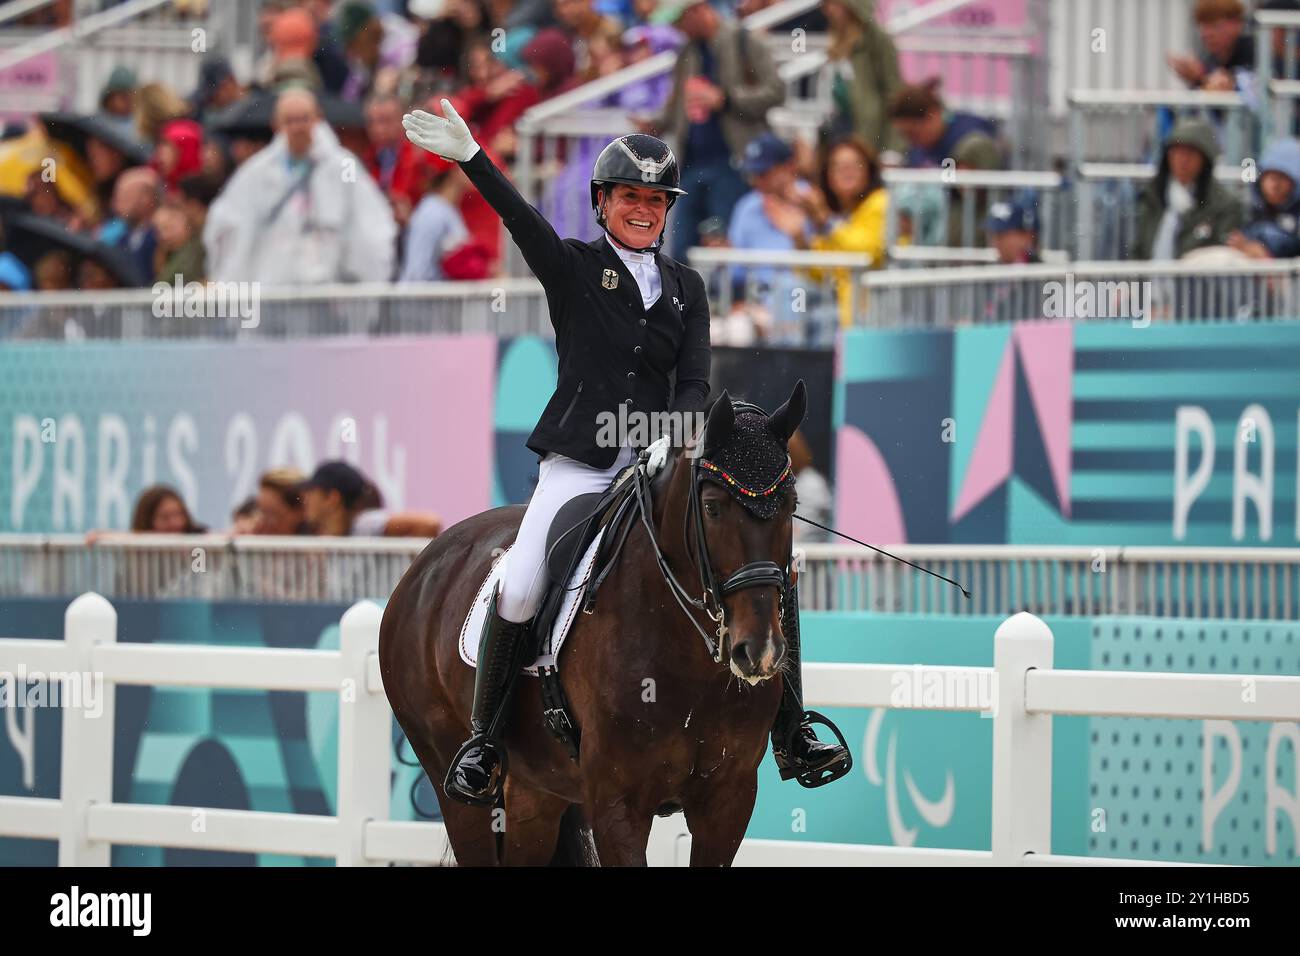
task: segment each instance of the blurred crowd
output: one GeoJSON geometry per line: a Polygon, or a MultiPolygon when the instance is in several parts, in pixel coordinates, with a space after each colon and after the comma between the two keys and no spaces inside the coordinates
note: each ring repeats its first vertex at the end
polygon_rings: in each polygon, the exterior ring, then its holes
{"type": "MultiPolygon", "coordinates": [[[[563,236],[596,237],[586,186],[593,159],[612,136],[575,136],[524,158],[517,122],[528,109],[659,54],[674,56],[671,72],[613,85],[590,105],[624,111],[630,127],[668,137],[677,145],[686,193],[674,207],[667,247],[678,256],[691,246],[853,252],[883,267],[889,245],[990,246],[1001,263],[1038,261],[1040,201],[1029,191],[995,203],[984,189],[956,200],[956,186],[883,186],[885,168],[1008,169],[1017,149],[994,119],[950,108],[936,79],[905,83],[894,42],[877,18],[874,0],[830,0],[771,31],[801,30],[827,35],[833,112],[814,142],[782,138],[768,126],[768,110],[785,102],[786,88],[766,43],[739,24],[767,0],[442,0],[266,0],[260,11],[261,54],[251,75],[239,77],[220,56],[204,55],[194,90],[141,81],[125,63],[108,77],[93,115],[47,113],[6,129],[0,148],[0,289],[92,290],[207,281],[255,281],[268,285],[485,279],[502,273],[502,224],[456,166],[418,150],[405,140],[400,116],[449,98],[492,159],[509,171],[526,158],[541,189],[539,205],[563,236]]],[[[1263,151],[1249,205],[1213,174],[1221,137],[1212,115],[1169,128],[1154,160],[1159,171],[1136,198],[1138,225],[1126,252],[1133,258],[1172,259],[1211,245],[1248,257],[1293,257],[1300,248],[1300,142],[1281,138],[1263,151]]],[[[825,345],[855,308],[849,270],[774,266],[713,274],[713,294],[728,307],[714,318],[721,342],[825,345]]],[[[1254,46],[1242,0],[1193,0],[1199,50],[1168,55],[1169,67],[1191,87],[1255,95],[1254,46]]],[[[1261,8],[1300,10],[1300,0],[1260,0],[1261,8]]],[[[206,3],[176,4],[176,16],[202,16],[206,3]]],[[[0,335],[43,334],[9,320],[0,335]]],[[[1272,43],[1282,63],[1287,37],[1277,29],[1272,43]]]]}
{"type": "MultiPolygon", "coordinates": [[[[410,537],[433,538],[444,529],[440,516],[429,512],[386,509],[383,497],[373,482],[346,460],[323,461],[309,476],[293,468],[270,469],[259,477],[257,490],[232,511],[226,532],[235,535],[410,537]]],[[[195,521],[180,492],[169,485],[154,485],[143,490],[134,504],[129,531],[142,534],[203,534],[213,530],[195,521]]],[[[812,453],[804,434],[797,429],[790,439],[790,451],[802,513],[817,522],[830,523],[832,516],[832,492],[825,476],[814,466],[812,453]]],[[[802,522],[795,529],[795,542],[828,541],[826,531],[802,522]]],[[[105,532],[93,530],[87,537],[92,544],[105,532]]]]}
{"type": "MultiPolygon", "coordinates": [[[[373,482],[351,464],[341,459],[322,462],[310,476],[290,467],[271,470],[260,475],[257,490],[232,511],[228,533],[287,536],[298,535],[392,537],[434,537],[442,531],[442,521],[437,515],[427,512],[386,509],[383,497],[373,482]]],[[[200,534],[212,530],[195,521],[180,492],[169,485],[154,485],[143,490],[135,502],[129,530],[135,533],[200,534]]],[[[104,533],[96,531],[87,535],[91,544],[104,533]]]]}

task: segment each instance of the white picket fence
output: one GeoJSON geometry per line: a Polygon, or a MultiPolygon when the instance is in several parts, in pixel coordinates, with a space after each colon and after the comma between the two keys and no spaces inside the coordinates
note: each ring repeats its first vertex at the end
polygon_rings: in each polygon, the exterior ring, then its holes
{"type": "MultiPolygon", "coordinates": [[[[441,824],[389,821],[391,713],[383,692],[377,653],[381,609],[372,602],[359,602],[342,616],[339,651],[117,643],[117,613],[107,599],[90,591],[74,600],[66,612],[64,641],[0,638],[0,672],[57,675],[68,684],[79,674],[102,675],[101,707],[64,707],[60,799],[0,796],[0,836],[57,840],[59,865],[109,865],[114,844],[334,858],[338,865],[381,865],[392,862],[440,864],[452,858],[441,824]],[[339,693],[337,816],[113,803],[114,688],[118,685],[211,687],[339,693]]],[[[946,688],[993,680],[993,773],[991,850],[979,851],[760,840],[745,840],[735,862],[740,865],[1136,865],[1147,861],[1053,855],[1051,848],[1052,714],[1271,721],[1300,721],[1300,677],[1074,671],[1053,669],[1053,634],[1042,620],[1024,611],[1007,619],[996,631],[993,668],[927,667],[946,688]],[[1254,683],[1249,701],[1241,693],[1245,679],[1254,683]]],[[[892,707],[899,666],[809,663],[804,666],[807,703],[819,707],[892,707]]],[[[681,815],[655,821],[648,854],[651,865],[684,865],[689,861],[690,837],[681,815]]],[[[978,711],[988,703],[960,694],[931,710],[978,711]]]]}

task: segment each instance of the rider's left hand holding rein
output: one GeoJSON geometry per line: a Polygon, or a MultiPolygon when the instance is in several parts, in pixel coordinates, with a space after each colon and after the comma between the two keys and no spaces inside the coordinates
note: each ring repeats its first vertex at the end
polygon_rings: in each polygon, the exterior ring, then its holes
{"type": "Polygon", "coordinates": [[[647,458],[646,472],[648,478],[653,478],[664,466],[666,462],[670,445],[670,436],[665,435],[648,445],[645,451],[647,458]]]}

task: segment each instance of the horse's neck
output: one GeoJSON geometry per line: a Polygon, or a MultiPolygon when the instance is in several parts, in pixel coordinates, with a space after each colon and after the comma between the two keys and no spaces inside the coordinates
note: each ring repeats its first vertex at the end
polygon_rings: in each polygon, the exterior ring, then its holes
{"type": "MultiPolygon", "coordinates": [[[[657,563],[654,549],[643,525],[624,557],[633,576],[645,581],[659,599],[652,606],[664,607],[667,617],[657,634],[679,652],[673,659],[689,663],[688,669],[702,678],[710,678],[723,669],[711,659],[702,636],[692,622],[697,621],[711,637],[716,626],[703,612],[691,607],[682,608],[657,563]]],[[[694,493],[688,461],[683,456],[674,470],[655,492],[650,522],[659,548],[678,583],[691,598],[702,598],[700,570],[689,550],[693,530],[687,527],[689,495],[694,493]]]]}

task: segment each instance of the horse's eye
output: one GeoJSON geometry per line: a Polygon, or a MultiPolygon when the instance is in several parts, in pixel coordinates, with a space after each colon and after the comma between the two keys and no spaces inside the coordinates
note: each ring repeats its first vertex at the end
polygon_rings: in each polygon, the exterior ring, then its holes
{"type": "Polygon", "coordinates": [[[704,509],[707,516],[711,518],[717,518],[719,515],[719,506],[716,500],[709,500],[704,503],[704,509]]]}

